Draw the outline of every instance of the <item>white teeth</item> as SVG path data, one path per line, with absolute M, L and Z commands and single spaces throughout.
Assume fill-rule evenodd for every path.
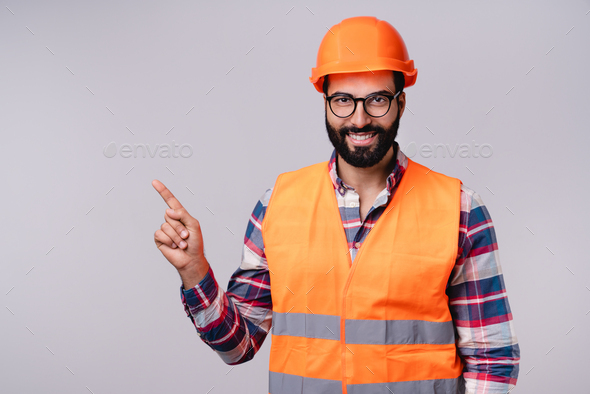
M 373 134 L 368 134 L 360 136 L 352 134 L 350 134 L 351 138 L 355 140 L 359 140 L 360 141 L 365 140 L 374 136 L 374 132 Z

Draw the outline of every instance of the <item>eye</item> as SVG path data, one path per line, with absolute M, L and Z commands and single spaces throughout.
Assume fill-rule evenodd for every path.
M 372 96 L 367 99 L 367 103 L 368 105 L 377 106 L 384 106 L 388 104 L 389 100 L 386 96 L 376 95 Z
M 338 96 L 333 99 L 333 101 L 337 104 L 346 104 L 350 103 L 350 98 L 343 96 Z

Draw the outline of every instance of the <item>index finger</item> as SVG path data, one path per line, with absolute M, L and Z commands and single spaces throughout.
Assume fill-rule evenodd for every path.
M 178 201 L 172 193 L 167 189 L 163 183 L 156 179 L 152 183 L 153 187 L 157 190 L 168 206 L 172 209 L 178 209 L 183 208 L 182 204 Z

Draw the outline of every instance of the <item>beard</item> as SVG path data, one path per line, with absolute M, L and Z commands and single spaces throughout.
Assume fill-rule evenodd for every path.
M 378 125 L 368 125 L 360 129 L 354 126 L 342 127 L 337 130 L 329 124 L 326 110 L 325 117 L 325 123 L 329 138 L 337 153 L 346 162 L 354 167 L 365 168 L 371 167 L 379 163 L 385 156 L 393 144 L 397 135 L 399 124 L 399 111 L 395 120 L 390 127 L 384 128 Z M 350 133 L 376 133 L 376 144 L 374 147 L 368 146 L 354 146 L 354 150 L 349 149 L 346 139 L 346 135 Z

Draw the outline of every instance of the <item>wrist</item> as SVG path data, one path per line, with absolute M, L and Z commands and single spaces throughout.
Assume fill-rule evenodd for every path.
M 204 258 L 195 261 L 188 264 L 183 268 L 178 270 L 183 283 L 184 291 L 194 287 L 200 283 L 209 271 L 209 265 L 206 259 Z

